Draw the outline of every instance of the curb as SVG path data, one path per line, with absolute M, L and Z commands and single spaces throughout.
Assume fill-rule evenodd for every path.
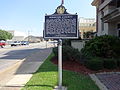
M 0 71 L 0 75 L 7 72 L 8 71 L 12 70 L 12 69 L 16 68 L 16 70 L 21 63 L 23 62 L 25 59 L 23 59 L 21 61 L 18 61 L 11 66 L 7 67 L 5 70 Z M 17 67 L 17 68 L 16 68 Z
M 24 61 L 24 59 L 20 61 L 15 62 L 13 65 L 9 66 L 7 68 L 1 71 L 0 71 L 0 76 L 1 78 L 0 78 L 2 80 L 2 78 L 6 77 L 6 75 L 10 74 L 11 75 L 14 74 L 14 71 L 16 71 L 22 63 Z M 0 84 L 0 90 L 4 90 L 4 89 L 1 89 L 4 88 L 4 86 L 7 82 L 5 81 L 4 83 L 3 82 Z M 9 80 L 12 79 L 13 77 L 7 78 L 7 80 Z M 12 71 L 12 72 L 11 71 Z M 11 72 L 11 73 L 10 72 Z M 6 89 L 5 90 L 6 90 Z
M 100 89 L 101 90 L 108 90 L 106 86 L 103 84 L 101 82 L 96 76 L 95 74 L 89 74 L 90 77 Z

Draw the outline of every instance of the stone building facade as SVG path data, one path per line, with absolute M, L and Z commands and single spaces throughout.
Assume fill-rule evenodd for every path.
M 94 0 L 92 3 L 93 6 L 96 6 L 96 17 L 97 19 L 96 18 L 97 33 L 98 36 L 103 35 L 112 35 L 120 37 L 120 0 Z

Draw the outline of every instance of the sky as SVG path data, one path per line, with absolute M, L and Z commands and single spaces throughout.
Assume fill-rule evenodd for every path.
M 61 4 L 61 0 L 0 0 L 0 29 L 7 30 L 13 30 L 23 32 L 27 35 L 41 36 L 43 35 L 43 31 L 44 25 L 43 27 L 44 22 L 45 14 L 47 14 L 49 15 L 54 13 L 56 8 Z M 91 2 L 94 0 L 64 0 L 64 5 L 67 10 L 67 12 L 73 14 L 77 13 L 78 15 L 78 17 L 93 18 L 97 17 L 95 11 L 96 13 L 95 7 L 91 6 Z

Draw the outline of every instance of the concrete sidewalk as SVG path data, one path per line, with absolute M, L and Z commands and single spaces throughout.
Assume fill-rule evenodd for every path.
M 120 72 L 100 72 L 102 73 L 90 74 L 91 79 L 94 81 L 95 81 L 96 85 L 99 85 L 97 86 L 101 89 L 99 90 L 120 90 Z
M 0 90 L 19 90 L 29 81 L 32 76 L 33 73 L 37 71 L 40 66 L 44 61 L 49 56 L 52 51 L 52 49 L 50 48 L 46 49 L 43 49 L 38 52 L 34 53 L 30 56 L 24 59 L 24 60 L 14 67 L 15 68 L 17 69 L 15 70 L 13 76 L 5 85 L 0 88 Z

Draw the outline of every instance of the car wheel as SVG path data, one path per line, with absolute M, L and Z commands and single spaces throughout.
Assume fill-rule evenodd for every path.
M 2 48 L 4 48 L 3 44 L 1 47 Z

